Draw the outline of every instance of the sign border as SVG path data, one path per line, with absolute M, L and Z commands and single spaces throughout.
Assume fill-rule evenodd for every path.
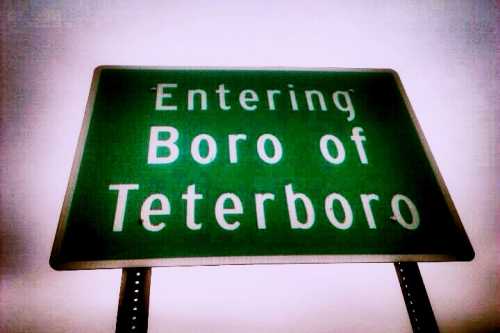
M 77 146 L 53 244 L 49 264 L 54 270 L 68 270 L 145 267 L 200 266 L 226 265 L 267 264 L 314 264 L 337 263 L 371 263 L 382 262 L 386 263 L 407 261 L 411 262 L 464 261 L 471 261 L 475 255 L 474 250 L 460 219 L 428 144 L 405 91 L 398 73 L 394 70 L 389 68 L 341 68 L 329 67 L 325 68 L 263 67 L 193 67 L 100 65 L 94 69 L 82 126 L 80 132 Z M 194 257 L 139 259 L 106 260 L 60 262 L 61 246 L 67 223 L 67 219 L 75 188 L 94 105 L 96 94 L 101 72 L 106 69 L 145 70 L 203 70 L 236 71 L 289 71 L 322 72 L 379 72 L 392 74 L 409 114 L 430 165 L 439 185 L 441 191 L 456 226 L 470 247 L 472 253 L 462 256 L 439 254 L 395 254 L 331 255 L 281 255 Z

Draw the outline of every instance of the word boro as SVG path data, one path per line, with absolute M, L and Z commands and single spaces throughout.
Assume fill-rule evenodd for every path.
M 51 264 L 55 269 L 77 269 L 146 266 L 231 264 L 424 261 L 471 260 L 474 253 L 427 147 L 396 73 L 390 70 L 344 70 L 162 69 L 123 67 L 99 67 L 95 72 L 82 131 L 52 251 Z

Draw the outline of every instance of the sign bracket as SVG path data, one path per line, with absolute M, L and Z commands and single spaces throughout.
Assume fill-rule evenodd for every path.
M 419 270 L 417 262 L 395 262 L 394 264 L 407 310 L 414 333 L 421 332 L 439 333 L 439 331 L 435 317 L 427 294 L 423 280 Z
M 151 277 L 151 268 L 146 267 L 142 268 L 126 268 L 122 269 L 122 275 L 117 316 L 116 329 L 116 333 L 134 332 L 141 333 L 146 333 L 148 328 L 149 301 Z

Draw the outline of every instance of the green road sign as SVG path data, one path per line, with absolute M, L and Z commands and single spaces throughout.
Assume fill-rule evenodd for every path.
M 55 269 L 77 269 L 114 267 L 270 263 L 373 262 L 471 260 L 474 254 L 448 193 L 434 163 L 396 73 L 390 70 L 297 70 L 137 68 L 131 67 L 99 67 L 95 72 L 81 136 L 52 251 L 51 264 Z

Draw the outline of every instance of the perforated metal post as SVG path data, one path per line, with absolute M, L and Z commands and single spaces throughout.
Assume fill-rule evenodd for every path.
M 116 328 L 116 333 L 142 333 L 147 332 L 148 326 L 149 298 L 151 275 L 151 268 L 126 268 L 122 270 L 122 275 L 118 309 Z
M 428 297 L 418 266 L 417 262 L 396 262 L 395 267 L 412 327 L 414 332 L 425 332 L 438 333 L 439 331 L 435 317 L 430 303 Z

